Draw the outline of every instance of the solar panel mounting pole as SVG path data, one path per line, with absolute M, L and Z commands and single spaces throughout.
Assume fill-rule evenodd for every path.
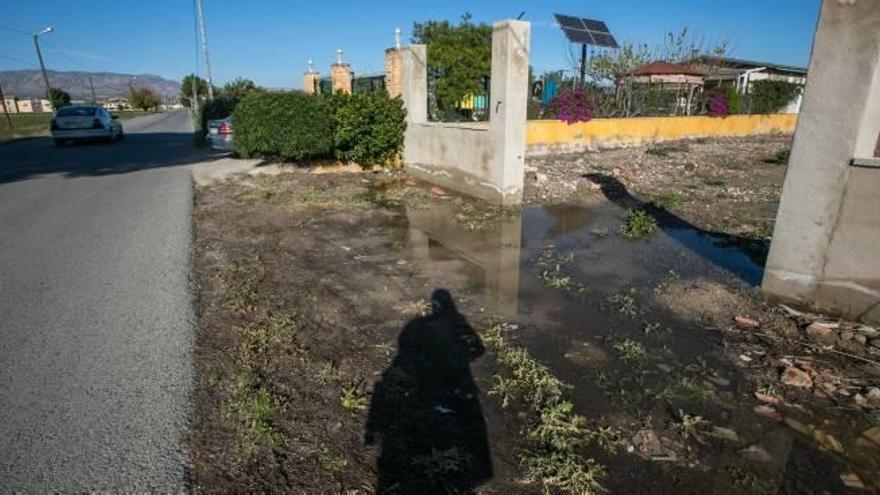
M 586 68 L 587 44 L 582 44 L 581 56 L 580 75 L 580 81 L 582 86 L 585 86 Z

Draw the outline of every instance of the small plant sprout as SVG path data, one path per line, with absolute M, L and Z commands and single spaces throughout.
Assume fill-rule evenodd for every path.
M 340 395 L 340 402 L 343 408 L 352 413 L 364 411 L 368 408 L 368 401 L 366 395 L 361 390 L 359 384 L 352 384 L 342 387 Z
M 613 345 L 614 348 L 619 354 L 620 359 L 626 362 L 633 363 L 641 363 L 647 360 L 647 352 L 643 344 L 629 339 L 627 339 L 619 343 Z
M 691 415 L 680 410 L 678 421 L 673 424 L 673 428 L 686 440 L 692 438 L 699 439 L 701 435 L 708 427 L 710 423 L 700 415 Z
M 622 225 L 620 227 L 620 234 L 627 238 L 632 239 L 653 235 L 658 229 L 657 221 L 648 213 L 642 209 L 632 209 L 629 213 Z

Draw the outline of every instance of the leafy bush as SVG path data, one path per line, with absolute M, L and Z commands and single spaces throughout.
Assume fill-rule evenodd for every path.
M 237 105 L 234 112 L 235 128 L 235 148 L 244 157 L 257 156 L 289 161 L 307 160 L 334 156 L 334 140 L 336 124 L 334 103 L 330 97 L 319 95 L 307 95 L 300 93 L 251 92 Z
M 755 81 L 751 84 L 750 105 L 750 113 L 763 114 L 775 113 L 781 110 L 799 95 L 802 89 L 799 84 L 784 81 L 768 80 Z
M 351 95 L 339 94 L 334 97 L 336 109 L 335 153 L 338 158 L 353 161 L 365 166 L 388 163 L 396 158 L 403 146 L 406 113 L 400 98 L 391 98 L 384 91 Z
M 620 227 L 620 233 L 625 237 L 633 239 L 654 234 L 658 229 L 658 225 L 655 219 L 649 213 L 642 209 L 632 209 L 624 222 Z

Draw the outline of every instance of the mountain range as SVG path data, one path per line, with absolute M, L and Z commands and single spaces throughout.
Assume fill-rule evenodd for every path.
M 127 96 L 129 84 L 142 88 L 148 88 L 160 96 L 175 96 L 179 94 L 180 88 L 180 82 L 166 79 L 156 75 L 142 74 L 137 75 L 103 72 L 67 71 L 46 71 L 51 85 L 69 93 L 74 100 L 92 98 L 89 80 L 91 76 L 97 98 L 103 98 Z M 4 95 L 9 96 L 15 96 L 20 98 L 41 97 L 45 94 L 45 87 L 40 71 L 33 69 L 23 70 L 5 71 L 0 74 Z

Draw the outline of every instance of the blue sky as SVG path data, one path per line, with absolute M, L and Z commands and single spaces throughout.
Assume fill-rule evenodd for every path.
M 327 73 L 338 46 L 357 73 L 383 71 L 383 49 L 393 44 L 393 28 L 400 26 L 407 41 L 414 21 L 434 19 L 457 20 L 465 10 L 472 13 L 476 22 L 515 17 L 525 10 L 524 20 L 532 21 L 532 64 L 537 71 L 571 68 L 569 45 L 553 22 L 554 11 L 604 20 L 620 42 L 659 44 L 665 33 L 687 27 L 693 35 L 711 44 L 726 40 L 732 56 L 795 65 L 807 65 L 820 0 L 748 0 L 726 1 L 689 0 L 471 1 L 358 1 L 204 0 L 212 69 L 216 84 L 242 75 L 268 87 L 299 87 L 307 59 L 312 58 L 320 72 Z M 0 24 L 0 71 L 38 66 L 30 37 L 4 28 L 33 32 L 51 24 L 56 31 L 45 36 L 44 55 L 48 69 L 85 70 L 156 74 L 177 80 L 195 69 L 194 13 L 192 0 L 89 0 L 9 0 Z

